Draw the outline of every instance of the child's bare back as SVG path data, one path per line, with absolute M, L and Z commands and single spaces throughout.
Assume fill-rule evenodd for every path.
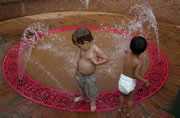
M 132 78 L 132 79 L 143 79 L 140 77 L 140 78 L 138 77 L 141 76 L 141 69 L 143 65 L 142 60 L 140 59 L 141 58 L 134 55 L 130 53 L 132 52 L 126 51 L 125 54 L 124 65 L 123 70 L 123 74 L 124 74 Z

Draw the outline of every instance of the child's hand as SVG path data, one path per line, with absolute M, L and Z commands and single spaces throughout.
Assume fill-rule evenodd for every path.
M 97 57 L 97 62 L 100 64 L 107 63 L 105 62 L 109 61 L 101 57 Z
M 97 57 L 97 61 L 99 61 L 99 62 L 103 60 L 103 58 L 101 57 Z

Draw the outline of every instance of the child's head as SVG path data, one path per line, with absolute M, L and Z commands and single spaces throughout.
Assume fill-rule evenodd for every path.
M 147 42 L 145 38 L 140 36 L 137 36 L 133 37 L 133 38 L 130 43 L 130 48 L 133 54 L 138 55 L 139 55 L 144 52 L 147 47 Z
M 89 29 L 85 28 L 80 28 L 76 30 L 72 35 L 72 40 L 73 44 L 77 45 L 78 46 L 84 48 L 82 47 L 87 48 L 88 48 L 90 44 L 91 41 L 92 43 L 93 39 L 91 32 L 90 33 Z

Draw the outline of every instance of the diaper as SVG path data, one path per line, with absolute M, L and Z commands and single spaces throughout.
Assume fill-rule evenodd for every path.
M 136 85 L 136 80 L 131 78 L 132 77 L 129 77 L 123 74 L 121 74 L 120 77 L 118 84 L 119 84 L 119 88 L 120 92 L 126 95 L 127 95 L 135 89 Z

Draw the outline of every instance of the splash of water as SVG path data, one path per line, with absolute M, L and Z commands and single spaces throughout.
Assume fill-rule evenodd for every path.
M 80 1 L 84 6 L 85 4 L 85 8 L 88 9 L 89 7 L 90 0 L 80 0 Z
M 45 72 L 48 77 L 57 84 L 58 87 L 63 88 L 62 83 L 61 82 L 57 80 L 57 78 L 53 76 L 54 75 L 50 73 L 52 72 L 50 72 L 38 61 L 34 59 L 32 59 L 29 61 L 36 65 L 36 67 L 37 67 L 41 70 L 43 71 L 41 72 Z
M 142 2 L 140 3 L 142 4 L 136 4 L 132 7 L 130 8 L 129 13 L 131 15 L 135 18 L 134 19 L 128 23 L 129 38 L 131 34 L 136 33 L 138 32 L 140 36 L 141 35 L 145 37 L 151 37 L 146 33 L 145 32 L 146 29 L 148 32 L 154 32 L 155 37 L 158 48 L 157 49 L 158 57 L 159 55 L 159 41 L 158 24 L 156 18 L 148 1 L 146 0 Z
M 25 69 L 28 61 L 30 60 L 32 49 L 42 37 L 43 36 L 44 36 L 48 35 L 48 31 L 49 29 L 47 25 L 43 24 L 38 22 L 39 23 L 34 23 L 30 25 L 30 26 L 25 29 L 22 35 L 21 42 L 19 47 L 18 58 L 18 75 L 19 79 L 22 79 L 25 72 Z
M 75 50 L 70 46 L 69 45 L 67 42 L 67 40 L 64 36 L 60 36 L 55 34 L 50 34 L 52 35 L 48 36 L 48 40 L 41 42 L 41 44 L 39 44 L 35 47 L 39 50 L 45 51 L 52 55 L 53 56 L 58 58 L 63 59 L 63 63 L 67 64 L 63 66 L 64 71 L 68 73 L 68 75 L 72 76 L 75 72 L 76 62 L 79 56 L 79 52 Z

